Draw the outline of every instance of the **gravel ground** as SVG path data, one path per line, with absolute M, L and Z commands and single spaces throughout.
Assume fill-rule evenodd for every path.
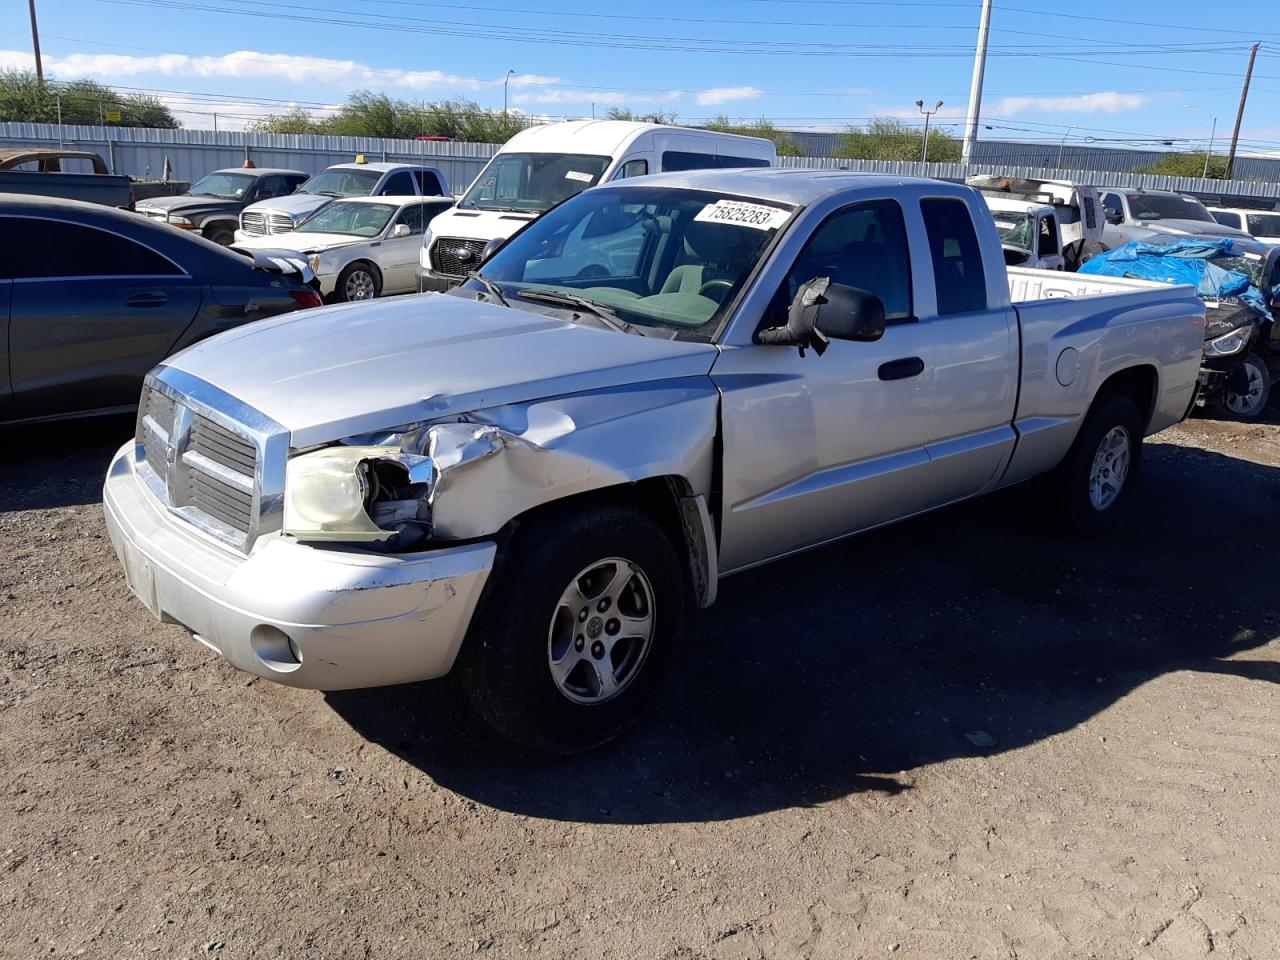
M 0 473 L 0 957 L 293 957 L 814 958 L 1272 958 L 1280 955 L 1280 630 L 1273 540 L 1280 501 L 1280 420 L 1246 426 L 1196 419 L 1149 442 L 1140 500 L 1120 533 L 1085 545 L 1044 533 L 1029 494 L 1019 489 L 725 581 L 717 607 L 695 619 L 660 706 L 624 741 L 594 755 L 558 761 L 519 753 L 475 730 L 448 683 L 328 695 L 279 687 L 231 670 L 176 626 L 156 624 L 128 594 L 102 522 L 97 490 L 110 451 L 132 426 L 118 420 L 6 434 L 9 456 Z

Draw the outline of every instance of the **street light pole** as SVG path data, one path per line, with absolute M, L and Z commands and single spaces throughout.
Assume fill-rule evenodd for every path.
M 514 69 L 509 69 L 504 79 L 504 99 L 503 114 L 506 115 L 508 110 L 508 86 L 510 78 L 514 73 Z
M 1202 179 L 1208 179 L 1210 162 L 1216 131 L 1216 116 L 1213 116 L 1207 109 L 1195 104 L 1185 104 L 1184 108 L 1192 108 L 1200 110 L 1204 112 L 1211 117 L 1211 133 L 1208 148 L 1206 152 L 1204 165 L 1202 175 Z
M 1065 141 L 1075 127 L 1074 125 L 1069 127 L 1061 139 L 1060 142 L 1056 166 L 1056 169 L 1061 169 L 1062 165 L 1063 150 Z
M 927 163 L 929 135 L 929 125 L 931 116 L 937 113 L 943 104 L 942 100 L 937 101 L 935 108 L 931 111 L 924 109 L 924 100 L 917 100 L 916 105 L 925 118 L 925 122 L 923 136 L 922 159 L 921 163 Z

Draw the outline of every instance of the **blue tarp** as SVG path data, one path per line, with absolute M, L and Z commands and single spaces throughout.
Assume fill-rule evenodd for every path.
M 1196 287 L 1200 296 L 1212 299 L 1236 297 L 1263 319 L 1269 318 L 1267 299 L 1246 274 L 1223 269 L 1209 261 L 1216 258 L 1245 256 L 1245 252 L 1230 238 L 1190 238 L 1162 244 L 1138 241 L 1096 255 L 1079 268 L 1079 273 L 1142 279 L 1172 284 L 1189 284 Z

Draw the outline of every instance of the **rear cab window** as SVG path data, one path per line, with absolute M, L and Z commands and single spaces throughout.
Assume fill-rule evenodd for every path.
M 963 200 L 951 198 L 926 198 L 919 202 L 927 233 L 933 267 L 939 316 L 985 310 L 987 306 L 985 274 L 982 255 L 969 209 Z

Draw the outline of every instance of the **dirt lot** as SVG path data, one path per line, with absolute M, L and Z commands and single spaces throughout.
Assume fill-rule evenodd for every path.
M 6 435 L 6 450 L 31 449 L 0 466 L 0 957 L 316 957 L 791 958 L 1149 958 L 1280 957 L 1280 621 L 1275 563 L 1280 484 L 1280 421 L 1245 427 L 1198 419 L 1149 443 L 1139 505 L 1120 534 L 1088 545 L 1056 539 L 1037 525 L 1034 500 L 1019 490 L 726 581 L 717 608 L 698 618 L 661 705 L 626 741 L 592 756 L 557 761 L 515 753 L 468 726 L 448 684 L 326 695 L 280 688 L 229 669 L 176 627 L 156 624 L 127 593 L 101 519 L 97 488 L 110 451 L 131 427 L 121 420 Z

